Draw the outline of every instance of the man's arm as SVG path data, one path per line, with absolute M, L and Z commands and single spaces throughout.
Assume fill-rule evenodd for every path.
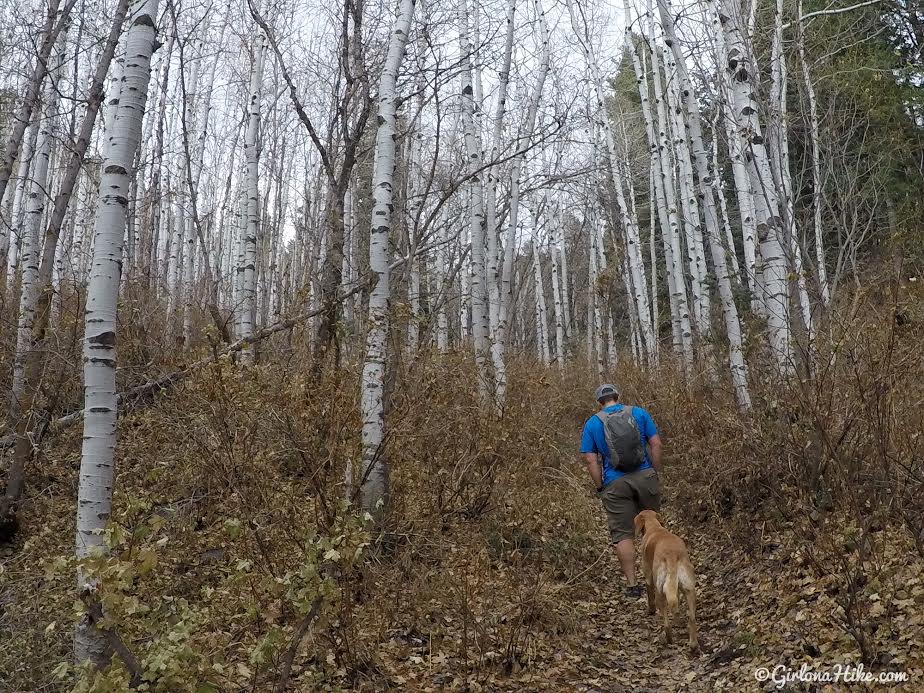
M 661 466 L 663 446 L 659 435 L 655 435 L 648 440 L 649 453 L 652 464 L 657 472 L 661 472 Z
M 602 478 L 603 474 L 602 465 L 600 464 L 599 455 L 596 453 L 581 453 L 586 462 L 588 471 L 593 481 L 595 489 L 599 490 L 603 486 Z

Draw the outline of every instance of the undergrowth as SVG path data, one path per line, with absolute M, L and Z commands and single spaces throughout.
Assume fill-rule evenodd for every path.
M 500 419 L 478 403 L 472 364 L 464 355 L 420 352 L 391 385 L 386 455 L 391 467 L 392 503 L 383 533 L 375 533 L 350 502 L 359 458 L 358 373 L 349 367 L 318 377 L 298 359 L 298 340 L 264 349 L 261 365 L 246 371 L 224 358 L 120 420 L 115 512 L 108 537 L 112 555 L 83 566 L 99 579 L 104 625 L 136 662 L 116 658 L 111 669 L 90 675 L 70 668 L 69 649 L 74 620 L 88 605 L 77 602 L 72 554 L 79 429 L 58 433 L 33 465 L 18 543 L 5 550 L 0 589 L 0 678 L 10 690 L 113 690 L 135 684 L 152 691 L 294 690 L 407 688 L 416 665 L 436 687 L 483 681 L 529 669 L 539 648 L 587 629 L 569 606 L 591 583 L 619 578 L 601 573 L 603 522 L 576 454 L 579 429 L 591 411 L 596 375 L 579 364 L 545 370 L 524 359 L 511 363 L 509 401 Z M 890 604 L 903 598 L 896 554 L 905 545 L 921 554 L 924 543 L 921 436 L 924 363 L 919 354 L 923 302 L 912 287 L 877 286 L 830 313 L 814 345 L 816 369 L 783 383 L 769 374 L 751 345 L 753 412 L 740 415 L 723 376 L 706 369 L 683 380 L 667 355 L 657 370 L 622 365 L 614 375 L 627 400 L 649 408 L 666 442 L 665 504 L 678 521 L 722 535 L 757 563 L 775 560 L 812 581 L 838 606 L 829 623 L 845 632 L 868 664 L 884 663 L 900 625 Z

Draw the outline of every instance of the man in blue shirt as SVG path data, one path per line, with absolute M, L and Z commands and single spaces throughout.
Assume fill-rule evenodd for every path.
M 611 463 L 610 454 L 605 437 L 604 424 L 599 415 L 591 416 L 584 425 L 580 450 L 607 515 L 609 532 L 627 582 L 626 595 L 639 599 L 644 592 L 636 580 L 633 520 L 638 513 L 646 509 L 659 511 L 661 499 L 657 472 L 661 469 L 662 443 L 656 427 L 649 413 L 640 407 L 630 407 L 637 425 L 645 460 L 636 470 L 628 473 L 617 470 Z M 595 397 L 603 413 L 617 412 L 629 405 L 618 404 L 619 396 L 617 388 L 611 384 L 604 384 L 596 389 Z

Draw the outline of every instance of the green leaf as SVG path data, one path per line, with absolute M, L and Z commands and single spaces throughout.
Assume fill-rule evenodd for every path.
M 224 529 L 232 540 L 236 539 L 240 536 L 242 529 L 242 525 L 240 520 L 236 518 L 225 520 L 223 525 Z
M 70 672 L 70 667 L 68 661 L 62 661 L 52 670 L 52 674 L 55 679 L 62 680 L 68 677 Z

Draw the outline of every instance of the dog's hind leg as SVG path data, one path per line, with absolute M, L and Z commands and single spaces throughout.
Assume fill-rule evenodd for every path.
M 648 609 L 649 615 L 654 615 L 656 611 L 655 587 L 652 579 L 646 576 L 646 589 Z
M 665 608 L 664 613 L 665 632 L 666 644 L 672 643 L 672 630 L 673 617 L 678 605 L 679 597 L 678 576 L 676 570 L 672 570 L 662 565 L 661 572 L 663 583 L 659 586 L 664 595 Z
M 696 618 L 696 603 L 695 580 L 692 566 L 688 560 L 678 565 L 678 574 L 680 586 L 686 598 L 687 606 L 689 646 L 692 651 L 696 651 L 699 647 Z
M 663 623 L 663 629 L 660 638 L 661 644 L 670 644 L 673 642 L 672 633 L 673 609 L 662 587 L 654 586 L 656 608 L 662 617 Z
M 698 635 L 695 611 L 696 609 L 696 601 L 695 588 L 690 588 L 685 590 L 685 596 L 687 604 L 689 646 L 692 651 L 697 651 L 699 648 Z
M 672 624 L 674 611 L 670 603 L 665 599 L 661 600 L 660 608 L 663 619 L 663 627 L 662 642 L 667 645 L 671 645 L 673 641 L 672 632 Z
M 663 644 L 670 644 L 669 631 L 669 621 L 667 616 L 668 608 L 663 594 L 656 586 L 654 589 L 654 598 L 657 612 L 660 613 L 664 620 L 666 626 L 660 635 L 660 642 Z

